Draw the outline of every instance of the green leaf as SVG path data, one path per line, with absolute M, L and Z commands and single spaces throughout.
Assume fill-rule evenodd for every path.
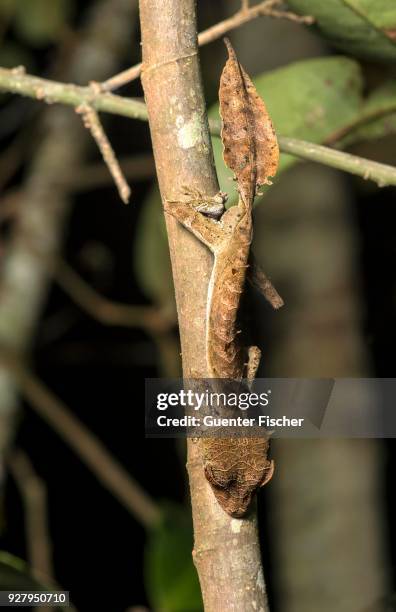
M 15 7 L 17 0 L 0 0 L 0 14 L 3 16 L 9 17 L 13 12 L 15 9 Z
M 33 577 L 27 564 L 22 560 L 4 551 L 0 551 L 0 590 L 9 591 L 27 590 L 44 591 L 53 591 L 54 589 L 40 582 Z M 66 612 L 71 612 L 72 608 L 69 606 L 61 606 L 56 609 Z
M 351 54 L 383 61 L 394 61 L 396 57 L 396 4 L 394 0 L 328 0 L 324 1 L 312 0 L 287 0 L 290 8 L 300 14 L 308 14 L 314 17 L 317 25 L 326 38 L 336 47 Z
M 19 34 L 30 44 L 40 46 L 48 44 L 56 40 L 65 24 L 70 17 L 73 9 L 73 0 L 17 0 L 15 18 L 15 27 Z
M 149 599 L 152 608 L 164 612 L 201 612 L 203 607 L 198 578 L 192 559 L 193 536 L 190 512 L 184 506 L 167 503 L 163 505 L 163 519 L 149 534 L 148 542 L 145 554 L 145 579 Z
M 342 57 L 331 57 L 307 60 L 294 63 L 287 66 L 261 75 L 254 80 L 259 94 L 265 102 L 278 134 L 299 138 L 316 143 L 322 143 L 334 133 L 346 125 L 355 121 L 362 105 L 362 79 L 360 67 L 354 60 Z M 213 142 L 215 158 L 221 189 L 230 192 L 229 178 L 231 174 L 225 166 L 222 157 L 222 146 L 219 138 L 214 137 Z M 278 176 L 297 159 L 290 156 L 282 154 Z M 218 104 L 210 110 L 210 116 L 218 118 Z M 229 204 L 233 202 L 237 196 L 230 193 Z
M 159 190 L 157 184 L 150 190 L 143 205 L 138 224 L 136 241 L 134 251 L 134 268 L 138 282 L 145 295 L 158 305 L 171 312 L 175 310 L 173 282 L 167 237 Z

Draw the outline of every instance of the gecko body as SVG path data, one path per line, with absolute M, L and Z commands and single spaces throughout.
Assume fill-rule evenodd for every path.
M 235 173 L 239 194 L 238 204 L 223 212 L 219 206 L 220 200 L 224 194 L 204 198 L 195 189 L 185 201 L 164 201 L 165 212 L 172 215 L 212 251 L 214 258 L 207 299 L 206 328 L 206 351 L 208 378 L 238 381 L 245 377 L 252 383 L 259 363 L 261 353 L 257 347 L 243 347 L 238 328 L 238 314 L 241 297 L 245 287 L 253 229 L 252 212 L 254 198 L 260 185 L 270 183 L 269 177 L 275 174 L 278 162 L 279 152 L 275 134 L 263 101 L 259 97 L 251 80 L 239 63 L 230 42 L 226 41 L 229 57 L 221 77 L 219 94 L 224 162 Z M 221 507 L 231 516 L 241 518 L 247 511 L 256 490 L 271 479 L 275 463 L 267 458 L 269 442 L 268 437 L 246 438 L 229 438 L 221 436 L 202 438 L 204 472 Z M 266 293 L 276 308 L 282 305 L 282 301 L 274 290 Z M 211 212 L 211 202 L 214 208 Z
M 238 204 L 227 210 L 219 221 L 202 215 L 197 209 L 196 202 L 165 202 L 164 206 L 166 211 L 174 216 L 213 252 L 214 262 L 208 290 L 206 334 L 206 353 L 210 378 L 228 378 L 236 380 L 241 379 L 244 373 L 248 352 L 238 340 L 237 316 L 241 295 L 243 291 L 247 272 L 250 247 L 252 236 L 252 221 L 250 212 L 240 197 Z

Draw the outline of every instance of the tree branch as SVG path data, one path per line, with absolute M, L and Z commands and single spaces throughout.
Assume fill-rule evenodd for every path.
M 76 107 L 84 103 L 89 104 L 98 111 L 102 111 L 135 119 L 147 121 L 147 109 L 143 101 L 123 97 L 108 93 L 103 93 L 92 96 L 92 88 L 57 82 L 28 75 L 19 68 L 11 70 L 0 68 L 0 89 L 42 100 L 50 104 L 56 102 Z M 396 168 L 369 160 L 320 145 L 289 137 L 278 136 L 281 151 L 303 159 L 317 162 L 372 180 L 380 186 L 396 186 Z M 210 120 L 211 134 L 220 135 L 220 124 L 218 120 Z
M 396 168 L 388 165 L 377 162 L 327 147 L 309 142 L 286 137 L 279 137 L 279 141 L 282 151 L 301 158 L 326 165 L 361 177 L 366 180 L 370 180 L 376 183 L 380 187 L 396 185 Z
M 225 35 L 225 34 L 258 17 L 265 16 L 283 18 L 308 25 L 311 25 L 315 20 L 309 16 L 300 16 L 288 11 L 275 10 L 275 6 L 282 3 L 278 0 L 265 0 L 256 5 L 250 7 L 247 0 L 242 2 L 240 10 L 236 12 L 233 16 L 222 21 L 202 32 L 198 34 L 198 45 L 203 46 Z M 134 66 L 121 72 L 100 84 L 101 91 L 110 91 L 118 88 L 134 80 L 140 76 L 143 64 L 139 63 Z
M 210 195 L 219 191 L 214 167 L 196 44 L 195 0 L 140 0 L 140 11 L 144 70 L 142 80 L 149 113 L 151 133 L 160 189 L 163 198 L 175 199 L 182 190 L 184 184 Z M 231 519 L 219 506 L 204 475 L 200 445 L 188 440 L 188 465 L 194 524 L 194 560 L 198 571 L 206 612 L 229 610 L 267 609 L 265 589 L 257 531 L 257 519 L 254 510 L 247 518 L 240 520 Z M 206 355 L 205 337 L 207 292 L 212 263 L 209 251 L 170 216 L 166 220 L 170 248 L 182 347 L 184 378 L 204 378 L 208 375 Z M 175 111 L 178 119 L 175 123 Z
M 122 116 L 143 120 L 147 120 L 147 110 L 143 101 L 126 98 L 107 93 L 93 95 L 92 86 L 80 86 L 72 84 L 58 82 L 26 74 L 24 67 L 20 66 L 12 69 L 0 68 L 0 89 L 14 93 L 30 97 L 48 104 L 60 103 L 77 108 L 82 104 L 91 105 L 96 111 L 103 111 Z

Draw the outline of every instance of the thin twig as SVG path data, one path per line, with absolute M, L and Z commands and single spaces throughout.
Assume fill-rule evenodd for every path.
M 92 88 L 60 83 L 27 75 L 22 69 L 9 69 L 0 68 L 0 89 L 42 100 L 48 103 L 57 102 L 76 107 L 85 102 L 97 110 L 136 119 L 147 121 L 147 110 L 145 105 L 142 101 L 125 98 L 110 93 L 98 94 L 92 99 Z M 294 138 L 278 136 L 281 151 L 301 158 L 332 166 L 344 171 L 352 173 L 374 181 L 380 186 L 396 185 L 396 168 L 342 152 Z M 220 131 L 220 122 L 216 120 L 210 120 L 212 134 L 219 135 Z
M 205 45 L 223 36 L 228 32 L 239 27 L 244 24 L 256 18 L 264 16 L 278 18 L 282 18 L 307 25 L 312 25 L 314 22 L 314 18 L 310 16 L 300 16 L 288 11 L 275 10 L 274 6 L 279 4 L 279 0 L 267 0 L 244 10 L 238 11 L 235 15 L 211 27 L 199 34 L 198 39 L 199 46 Z
M 102 324 L 136 328 L 141 328 L 151 337 L 158 350 L 159 356 L 160 370 L 166 378 L 177 378 L 180 374 L 180 353 L 179 346 L 172 332 L 176 322 L 172 312 L 153 306 L 139 306 L 122 304 L 111 301 L 99 294 L 64 261 L 59 260 L 54 269 L 54 278 L 57 283 L 82 310 Z
M 334 145 L 339 145 L 345 137 L 352 133 L 352 134 L 360 128 L 376 120 L 387 116 L 395 112 L 396 108 L 396 99 L 391 97 L 386 101 L 382 107 L 376 108 L 370 108 L 364 109 L 359 116 L 331 134 L 325 139 L 324 144 L 329 146 Z
M 327 147 L 309 142 L 285 137 L 278 137 L 279 143 L 283 152 L 298 156 L 310 161 L 322 163 L 326 165 L 361 177 L 366 180 L 372 180 L 380 187 L 396 185 L 396 168 L 391 166 L 373 161 Z
M 104 92 L 109 92 L 117 89 L 128 83 L 129 83 L 139 78 L 142 70 L 142 64 L 140 61 L 139 63 L 119 73 L 108 79 L 100 84 L 100 89 Z
M 32 407 L 58 434 L 75 452 L 82 462 L 86 464 L 100 481 L 129 512 L 146 527 L 150 527 L 160 519 L 160 510 L 151 498 L 116 459 L 109 452 L 87 427 L 77 419 L 60 399 L 55 396 L 29 369 L 25 367 L 18 357 L 5 348 L 0 347 L 0 360 L 3 366 L 9 369 L 14 375 L 20 386 L 22 393 Z
M 203 46 L 223 36 L 227 33 L 256 18 L 263 16 L 279 18 L 283 18 L 300 23 L 311 25 L 314 21 L 313 17 L 309 16 L 300 16 L 288 11 L 275 10 L 274 6 L 280 4 L 279 0 L 266 0 L 254 6 L 249 6 L 248 0 L 242 0 L 242 5 L 240 10 L 231 17 L 220 22 L 198 34 L 198 42 L 199 46 Z M 100 88 L 104 92 L 108 92 L 116 89 L 138 78 L 141 74 L 142 64 L 139 63 L 134 66 L 121 72 L 114 76 L 99 84 Z
M 87 104 L 82 104 L 76 108 L 76 112 L 82 115 L 84 125 L 91 133 L 96 142 L 106 164 L 113 178 L 119 192 L 120 197 L 126 205 L 129 201 L 131 191 L 122 171 L 113 149 L 103 128 L 97 113 L 93 107 Z
M 44 577 L 52 583 L 54 582 L 54 576 L 52 558 L 52 546 L 48 528 L 47 495 L 46 485 L 42 479 L 37 475 L 29 458 L 22 450 L 14 450 L 7 459 L 7 464 L 20 492 L 24 504 L 25 526 L 29 562 L 34 576 L 38 579 Z
M 96 110 L 137 119 L 147 120 L 147 110 L 143 101 L 125 98 L 108 93 L 93 95 L 92 86 L 84 87 L 72 84 L 62 83 L 29 75 L 25 71 L 25 67 L 21 66 L 13 69 L 0 68 L 0 89 L 33 98 L 48 103 L 46 104 L 60 103 L 75 107 L 85 103 L 90 105 Z
M 92 317 L 102 323 L 109 325 L 129 327 L 139 327 L 150 333 L 155 333 L 167 331 L 173 326 L 174 322 L 167 320 L 163 313 L 157 307 L 145 306 L 136 306 L 113 302 L 102 296 L 97 292 L 63 260 L 57 260 L 54 270 L 54 278 L 58 284 L 71 298 L 78 306 Z

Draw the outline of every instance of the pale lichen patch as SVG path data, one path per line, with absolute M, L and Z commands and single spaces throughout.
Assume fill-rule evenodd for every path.
M 240 533 L 242 524 L 242 521 L 238 519 L 232 519 L 231 522 L 231 531 L 236 534 Z
M 190 149 L 198 144 L 202 144 L 202 135 L 201 122 L 198 113 L 193 113 L 190 120 L 182 125 L 180 125 L 179 116 L 176 119 L 176 125 L 178 129 L 177 134 L 177 138 L 179 146 L 184 149 Z
M 257 576 L 256 583 L 258 589 L 264 592 L 265 590 L 264 577 L 262 572 L 261 569 L 258 572 Z

